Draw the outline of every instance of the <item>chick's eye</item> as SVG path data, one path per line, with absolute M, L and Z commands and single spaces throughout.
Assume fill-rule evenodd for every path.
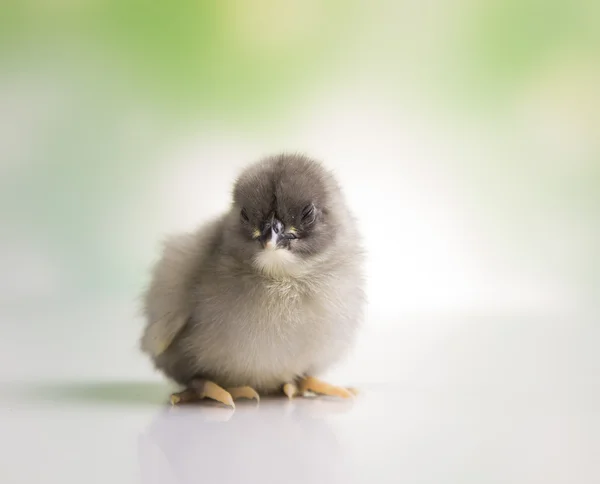
M 315 217 L 315 208 L 314 204 L 310 204 L 305 207 L 304 208 L 302 212 L 301 221 L 305 223 L 311 223 L 314 221 Z
M 242 209 L 240 215 L 242 221 L 244 222 L 248 222 L 249 220 L 249 218 L 246 210 L 244 209 Z

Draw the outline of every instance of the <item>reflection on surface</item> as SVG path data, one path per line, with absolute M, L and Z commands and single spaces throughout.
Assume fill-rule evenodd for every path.
M 173 407 L 162 410 L 141 436 L 139 442 L 139 457 L 143 484 L 183 483 L 254 482 L 262 481 L 301 482 L 338 482 L 350 477 L 344 455 L 329 421 L 329 417 L 350 409 L 353 402 L 312 399 L 289 401 L 275 398 L 262 400 L 259 405 L 249 402 L 240 402 L 234 410 L 207 402 L 187 407 Z

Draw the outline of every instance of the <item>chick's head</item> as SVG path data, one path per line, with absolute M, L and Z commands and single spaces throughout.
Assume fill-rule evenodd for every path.
M 249 166 L 241 173 L 234 185 L 232 208 L 229 215 L 228 241 L 233 249 L 257 269 L 272 275 L 291 275 L 304 268 L 312 260 L 330 250 L 334 249 L 340 235 L 345 213 L 339 188 L 331 173 L 315 160 L 300 155 L 281 155 L 271 157 Z

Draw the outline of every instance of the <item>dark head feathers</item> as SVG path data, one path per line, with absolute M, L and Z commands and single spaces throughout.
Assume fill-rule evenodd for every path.
M 261 218 L 273 213 L 290 223 L 295 223 L 312 204 L 318 211 L 327 212 L 330 199 L 330 192 L 334 184 L 331 174 L 317 161 L 302 155 L 292 155 L 282 154 L 267 158 L 247 167 L 240 175 L 236 181 L 233 193 L 233 201 L 239 207 L 245 209 L 250 217 Z

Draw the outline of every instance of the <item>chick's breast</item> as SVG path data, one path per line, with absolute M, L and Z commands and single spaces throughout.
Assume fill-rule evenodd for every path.
M 252 274 L 239 275 L 221 273 L 202 280 L 195 289 L 196 306 L 191 320 L 174 343 L 156 362 L 169 376 L 182 383 L 198 377 L 212 379 L 225 386 L 249 385 L 263 392 L 276 391 L 285 383 L 302 375 L 322 372 L 340 359 L 351 344 L 360 319 L 360 288 L 352 274 L 352 267 L 340 266 L 321 274 L 311 274 L 310 278 L 276 281 Z

